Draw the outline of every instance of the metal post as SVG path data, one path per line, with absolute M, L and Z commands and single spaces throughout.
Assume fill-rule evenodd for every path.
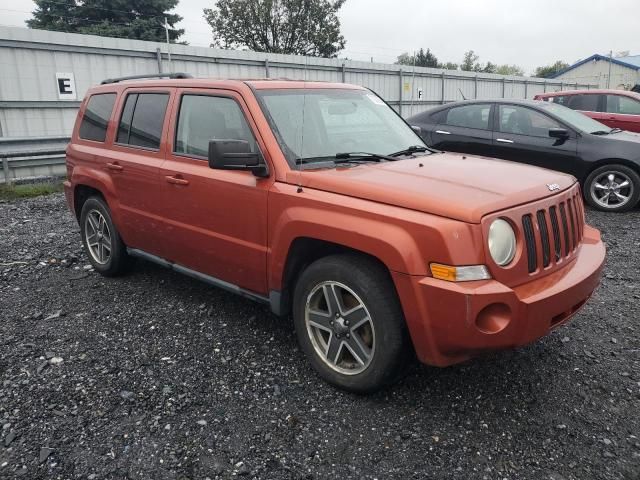
M 610 51 L 609 60 L 609 68 L 607 82 L 607 89 L 611 88 L 610 87 L 611 72 L 612 64 L 612 50 Z
M 158 67 L 158 73 L 161 74 L 162 74 L 162 57 L 160 48 L 156 48 L 156 55 Z
M 264 60 L 265 68 L 265 74 L 266 78 L 270 78 L 269 60 L 268 58 Z
M 3 169 L 5 178 L 5 185 L 11 185 L 10 171 L 9 164 L 9 159 L 4 157 L 2 161 L 3 165 Z
M 399 101 L 398 112 L 401 116 L 402 114 L 402 110 L 403 90 L 403 70 L 399 68 Z
M 545 79 L 543 86 L 544 84 L 543 91 L 545 94 L 547 91 L 547 82 Z
M 503 76 L 502 81 L 502 98 L 507 98 L 505 97 L 506 91 L 505 83 L 505 79 Z
M 171 58 L 170 41 L 169 34 L 169 26 L 166 16 L 164 25 L 166 36 L 168 59 L 169 71 L 171 72 L 172 71 Z
M 342 77 L 342 83 L 346 83 L 346 67 L 345 63 L 342 63 L 341 69 Z
M 575 89 L 578 90 L 578 82 L 576 82 Z
M 478 76 L 476 73 L 476 76 L 474 78 L 474 99 L 477 99 L 478 97 Z
M 525 93 L 524 94 L 524 98 L 527 99 L 528 95 L 528 82 L 526 79 L 524 82 Z
M 564 83 L 562 81 L 560 84 L 560 91 L 563 91 L 564 87 Z
M 442 80 L 441 99 L 441 104 L 445 105 L 445 80 L 446 82 L 445 75 L 445 71 L 443 71 L 442 74 Z

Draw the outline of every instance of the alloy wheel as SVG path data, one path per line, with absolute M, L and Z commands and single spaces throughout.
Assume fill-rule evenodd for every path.
M 596 177 L 590 187 L 590 194 L 593 200 L 599 205 L 604 208 L 611 209 L 617 209 L 627 204 L 634 194 L 634 185 L 631 179 L 625 173 L 618 171 L 606 171 Z
M 315 351 L 319 358 L 332 369 L 342 374 L 353 375 L 361 373 L 370 365 L 375 353 L 375 329 L 367 307 L 357 294 L 343 283 L 328 281 L 316 285 L 308 295 L 305 308 L 305 321 L 308 333 Z
M 102 265 L 107 264 L 111 258 L 112 248 L 112 239 L 109 227 L 102 213 L 98 209 L 93 209 L 86 215 L 85 226 L 85 234 L 88 250 L 93 260 Z

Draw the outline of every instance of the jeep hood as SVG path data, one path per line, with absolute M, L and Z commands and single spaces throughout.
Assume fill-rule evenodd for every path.
M 327 169 L 290 171 L 286 182 L 310 188 L 383 203 L 472 223 L 479 223 L 484 215 L 551 196 L 567 189 L 577 181 L 572 176 L 541 168 L 501 160 L 449 153 L 438 153 L 407 159 L 400 159 L 396 162 L 372 163 Z

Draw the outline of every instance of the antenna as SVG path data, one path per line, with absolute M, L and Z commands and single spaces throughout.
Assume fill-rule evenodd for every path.
M 308 55 L 305 55 L 303 83 L 303 96 L 301 136 L 301 150 L 300 154 L 301 158 L 304 151 L 305 116 L 306 110 L 306 87 L 308 67 Z M 307 49 L 309 44 L 310 14 L 309 2 L 305 0 L 304 4 L 307 8 L 306 35 L 306 43 Z M 300 161 L 298 167 L 298 182 L 297 193 L 303 193 L 302 182 L 302 161 Z
M 163 26 L 165 30 L 166 36 L 167 49 L 168 59 L 169 71 L 172 71 L 170 43 L 169 32 L 170 27 L 167 20 L 167 17 L 164 17 L 164 22 Z

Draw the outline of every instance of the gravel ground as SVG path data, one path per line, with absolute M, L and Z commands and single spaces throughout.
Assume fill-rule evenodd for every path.
M 337 391 L 316 378 L 297 347 L 290 323 L 272 316 L 265 307 L 141 261 L 127 278 L 104 279 L 88 268 L 77 227 L 59 193 L 51 196 L 0 204 L 0 478 L 103 479 L 307 478 L 568 479 L 640 479 L 640 289 L 640 211 L 615 216 L 588 211 L 589 222 L 601 229 L 609 249 L 605 279 L 595 296 L 573 321 L 532 346 L 485 357 L 446 370 L 414 366 L 399 386 L 365 398 Z

